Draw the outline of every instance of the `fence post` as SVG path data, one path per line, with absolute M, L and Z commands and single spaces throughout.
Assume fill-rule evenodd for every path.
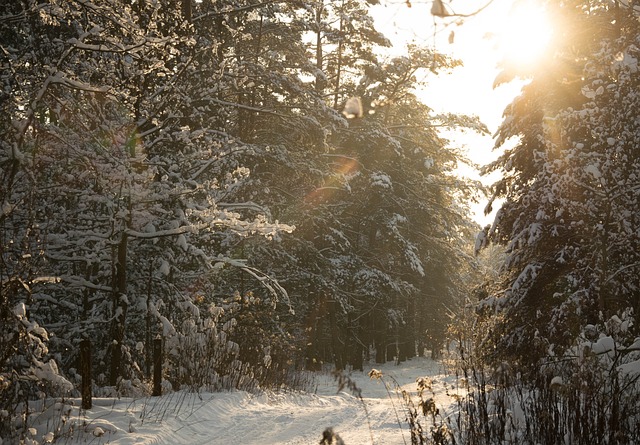
M 87 339 L 83 339 L 80 343 L 80 363 L 82 381 L 81 382 L 81 399 L 82 397 L 81 406 L 83 410 L 92 409 L 92 397 L 91 384 L 92 380 L 91 373 L 91 342 Z
M 152 396 L 161 396 L 162 392 L 161 384 L 162 378 L 162 338 L 156 338 L 153 342 L 153 389 Z

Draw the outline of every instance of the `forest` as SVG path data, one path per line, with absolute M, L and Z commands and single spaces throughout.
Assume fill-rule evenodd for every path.
M 503 374 L 531 393 L 534 423 L 524 435 L 532 443 L 636 443 L 639 426 L 640 338 L 637 319 L 640 308 L 640 4 L 635 0 L 547 0 L 540 2 L 553 18 L 553 37 L 543 62 L 524 68 L 503 64 L 497 83 L 528 79 L 507 109 L 494 139 L 501 156 L 480 171 L 500 175 L 490 188 L 458 174 L 458 167 L 471 161 L 444 135 L 446 130 L 489 133 L 477 116 L 435 112 L 418 94 L 426 82 L 463 64 L 433 47 L 410 44 L 389 57 L 390 40 L 377 29 L 368 9 L 379 0 L 41 0 L 3 0 L 0 23 L 0 438 L 23 438 L 25 408 L 31 400 L 79 393 L 80 342 L 91 340 L 95 393 L 113 396 L 148 390 L 153 370 L 152 340 L 163 340 L 163 390 L 295 388 L 301 370 L 364 370 L 370 363 L 402 362 L 427 352 L 437 359 L 459 347 L 460 373 L 481 388 L 466 406 L 486 407 L 485 376 Z M 469 443 L 488 443 L 505 432 L 469 409 Z M 487 212 L 496 211 L 492 224 L 479 228 L 469 207 L 472 202 L 487 202 Z M 553 422 L 546 421 L 537 403 L 544 403 Z M 456 15 L 448 9 L 431 11 L 438 17 Z

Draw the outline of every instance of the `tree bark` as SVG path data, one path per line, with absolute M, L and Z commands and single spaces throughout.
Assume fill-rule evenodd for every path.
M 92 366 L 91 357 L 91 342 L 87 339 L 83 339 L 80 344 L 80 368 L 82 381 L 81 382 L 81 408 L 85 410 L 92 408 L 92 394 L 91 387 L 92 379 L 91 370 Z
M 186 22 L 191 22 L 192 14 L 192 7 L 191 0 L 182 0 L 181 9 L 182 7 L 182 13 L 184 18 Z
M 336 312 L 337 302 L 334 300 L 329 300 L 329 315 L 330 323 L 331 341 L 331 345 L 333 356 L 335 368 L 339 371 L 344 369 L 343 352 L 340 346 L 339 335 L 338 329 L 336 321 Z
M 383 364 L 386 362 L 387 334 L 386 324 L 384 320 L 384 313 L 379 317 L 375 317 L 373 326 L 374 332 L 374 337 L 376 353 L 376 357 L 375 360 L 377 364 Z
M 323 95 L 326 85 L 325 79 L 322 77 L 324 60 L 323 59 L 322 34 L 322 16 L 324 9 L 323 1 L 321 0 L 316 7 L 316 69 L 317 69 L 315 86 L 317 94 Z
M 127 260 L 128 236 L 123 229 L 120 242 L 117 247 L 117 253 L 115 267 L 115 283 L 113 307 L 114 313 L 114 317 L 112 327 L 112 342 L 111 346 L 112 350 L 110 376 L 110 385 L 115 386 L 122 370 L 122 346 L 124 338 L 126 317 L 128 308 L 128 302 L 126 293 L 127 283 L 127 270 L 126 266 Z
M 341 79 L 342 61 L 343 43 L 344 13 L 344 0 L 342 0 L 340 12 L 339 31 L 339 38 L 337 56 L 336 81 L 334 91 L 334 109 L 338 110 L 337 109 L 339 100 L 339 92 Z
M 162 379 L 162 338 L 156 338 L 153 342 L 153 360 L 154 364 L 153 369 L 153 387 L 152 396 L 162 396 L 162 385 L 161 387 Z

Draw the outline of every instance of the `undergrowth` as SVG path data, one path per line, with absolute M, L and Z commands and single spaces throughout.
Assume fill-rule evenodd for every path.
M 616 317 L 600 326 L 588 326 L 571 347 L 556 353 L 550 347 L 540 360 L 525 367 L 521 364 L 488 360 L 477 346 L 476 339 L 467 337 L 467 329 L 456 338 L 456 345 L 444 362 L 455 379 L 453 384 L 445 388 L 451 402 L 444 408 L 438 405 L 433 381 L 426 377 L 417 378 L 415 392 L 405 391 L 394 378 L 374 369 L 369 372 L 369 377 L 384 382 L 404 444 L 421 445 L 637 445 L 640 432 L 640 338 L 629 338 L 620 328 L 624 323 Z M 347 388 L 362 401 L 361 391 L 349 377 L 336 373 L 339 390 Z M 328 441 L 327 437 L 334 437 L 325 432 L 321 444 L 340 443 Z M 409 430 L 409 441 L 404 435 Z
M 557 352 L 540 336 L 535 341 L 543 344 L 545 352 L 540 359 L 532 363 L 523 364 L 496 361 L 477 345 L 482 330 L 477 327 L 458 332 L 456 352 L 451 356 L 449 365 L 455 374 L 463 396 L 458 398 L 455 420 L 455 442 L 467 445 L 541 445 L 631 445 L 636 444 L 640 428 L 640 339 L 630 340 L 621 326 L 626 326 L 617 316 L 599 326 L 588 325 L 571 347 Z M 479 337 L 470 337 L 474 331 Z
M 447 419 L 436 405 L 433 383 L 429 378 L 425 377 L 416 379 L 417 385 L 415 399 L 409 391 L 404 390 L 394 377 L 385 375 L 377 369 L 372 369 L 368 374 L 369 378 L 381 381 L 386 389 L 388 398 L 391 402 L 394 415 L 404 444 L 408 444 L 404 431 L 408 428 L 403 428 L 404 423 L 408 427 L 411 445 L 444 445 L 456 443 Z M 375 444 L 368 411 L 362 395 L 361 389 L 357 386 L 356 382 L 342 372 L 336 370 L 334 377 L 338 385 L 338 392 L 348 389 L 352 395 L 359 399 L 365 412 L 369 428 L 371 444 Z M 323 432 L 321 445 L 345 445 L 341 438 L 330 427 Z

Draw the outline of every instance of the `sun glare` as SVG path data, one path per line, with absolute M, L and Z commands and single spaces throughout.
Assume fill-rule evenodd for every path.
M 498 49 L 505 62 L 523 68 L 536 64 L 542 56 L 550 41 L 552 33 L 551 24 L 544 10 L 534 2 L 518 2 L 512 9 L 503 21 L 497 28 Z

